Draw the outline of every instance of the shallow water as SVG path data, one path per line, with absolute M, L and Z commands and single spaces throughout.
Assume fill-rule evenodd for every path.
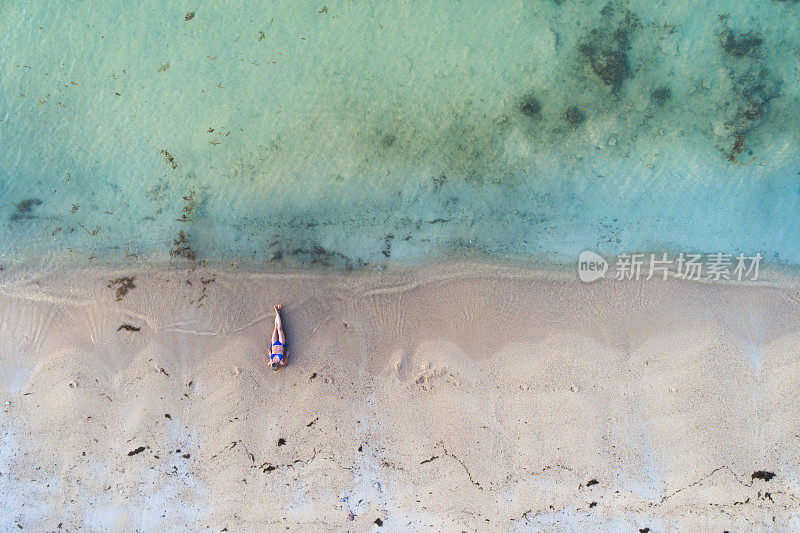
M 207 6 L 188 2 L 48 2 L 33 0 L 0 4 L 0 261 L 4 266 L 191 261 L 227 261 L 365 268 L 466 256 L 571 263 L 584 248 L 607 254 L 655 251 L 762 253 L 770 262 L 800 265 L 800 3 L 792 1 L 686 3 L 672 0 L 656 2 L 539 1 L 492 3 L 478 1 L 375 4 L 349 1 L 308 4 L 231 1 Z

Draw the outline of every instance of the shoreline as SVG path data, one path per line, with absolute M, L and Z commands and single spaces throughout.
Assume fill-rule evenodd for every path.
M 262 274 L 206 269 L 0 272 L 0 394 L 3 402 L 0 494 L 14 511 L 0 513 L 4 527 L 127 529 L 314 529 L 318 530 L 455 529 L 750 529 L 762 525 L 789 530 L 800 523 L 797 421 L 800 417 L 800 305 L 794 277 L 782 285 L 693 283 L 677 280 L 638 282 L 605 280 L 586 285 L 566 274 L 462 263 L 404 272 Z M 289 366 L 276 373 L 269 370 L 264 356 L 274 303 L 283 303 Z M 115 278 L 136 276 L 125 291 Z
M 93 275 L 101 272 L 105 275 L 152 274 L 188 271 L 193 272 L 216 273 L 278 279 L 305 278 L 317 279 L 339 277 L 351 279 L 360 279 L 372 277 L 418 278 L 426 280 L 465 276 L 469 277 L 496 276 L 540 280 L 579 281 L 577 273 L 577 259 L 570 263 L 562 263 L 506 258 L 469 258 L 461 257 L 452 259 L 444 258 L 434 261 L 424 261 L 382 265 L 371 268 L 344 269 L 327 266 L 313 266 L 293 264 L 283 264 L 276 266 L 260 261 L 172 261 L 161 263 L 130 264 L 112 263 L 108 264 L 35 266 L 10 264 L 0 265 L 0 283 L 10 274 L 26 273 L 45 276 L 64 273 Z M 732 280 L 689 279 L 684 281 L 701 285 L 783 287 L 794 287 L 800 284 L 800 266 L 770 263 L 762 263 L 757 281 Z M 630 280 L 615 280 L 610 269 L 605 277 L 606 281 L 625 282 Z M 671 268 L 667 279 L 680 281 Z M 633 281 L 648 282 L 642 274 L 641 279 Z M 264 269 L 265 264 L 272 265 Z

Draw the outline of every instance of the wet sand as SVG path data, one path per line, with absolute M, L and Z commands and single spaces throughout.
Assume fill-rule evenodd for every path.
M 716 285 L 674 281 L 580 283 L 569 275 L 473 265 L 401 273 L 268 275 L 225 270 L 0 272 L 0 398 L 3 402 L 0 456 L 0 524 L 4 529 L 179 530 L 441 530 L 445 531 L 618 529 L 631 531 L 793 529 L 800 527 L 800 471 L 800 292 L 790 275 L 777 284 Z M 275 303 L 283 303 L 290 366 L 276 373 L 268 369 L 265 354 Z

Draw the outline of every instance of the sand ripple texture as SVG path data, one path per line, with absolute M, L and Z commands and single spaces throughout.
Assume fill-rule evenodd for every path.
M 702 285 L 673 280 L 641 283 L 606 281 L 590 284 L 531 273 L 501 273 L 477 269 L 461 273 L 270 276 L 221 271 L 23 273 L 4 271 L 0 288 L 0 394 L 3 400 L 0 457 L 0 522 L 4 529 L 87 529 L 119 531 L 137 529 L 318 530 L 575 530 L 598 529 L 707 531 L 798 528 L 800 511 L 798 468 L 800 299 L 795 286 Z M 265 351 L 274 302 L 284 303 L 290 365 L 276 374 L 266 367 Z

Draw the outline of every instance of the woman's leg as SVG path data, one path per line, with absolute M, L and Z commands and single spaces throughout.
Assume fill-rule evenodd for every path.
M 278 333 L 277 325 L 275 325 L 271 336 L 271 345 L 275 343 L 278 339 L 279 338 Z
M 285 345 L 285 338 L 280 317 L 279 312 L 282 306 L 276 304 L 275 309 L 276 313 L 275 320 L 275 330 L 277 334 L 278 338 L 282 345 Z M 274 338 L 275 333 L 273 333 Z M 275 342 L 273 339 L 273 343 Z

